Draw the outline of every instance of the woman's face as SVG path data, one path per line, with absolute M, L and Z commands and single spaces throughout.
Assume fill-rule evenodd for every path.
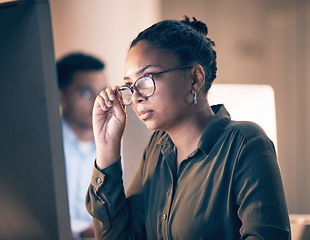
M 134 90 L 132 106 L 140 120 L 144 122 L 149 129 L 154 130 L 163 130 L 168 132 L 177 131 L 184 126 L 189 120 L 192 114 L 193 108 L 192 102 L 193 100 L 193 96 L 191 92 L 192 88 L 192 68 L 184 68 L 186 69 L 172 71 L 155 76 L 156 91 L 150 98 L 142 97 Z M 146 41 L 140 41 L 133 47 L 128 52 L 125 63 L 125 82 L 133 83 L 139 78 L 150 73 L 155 73 L 179 66 L 181 65 L 176 56 L 152 47 Z

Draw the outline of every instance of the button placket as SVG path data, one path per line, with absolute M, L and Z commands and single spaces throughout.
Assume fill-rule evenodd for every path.
M 162 228 L 162 233 L 164 237 L 164 239 L 170 239 L 170 230 L 168 226 L 170 221 L 170 214 L 171 208 L 173 201 L 174 184 L 175 178 L 175 173 L 176 169 L 173 163 L 176 161 L 176 154 L 173 143 L 167 140 L 167 141 L 164 146 L 163 144 L 162 152 L 164 160 L 166 163 L 169 170 L 170 175 L 170 179 L 168 180 L 167 178 L 167 184 L 171 185 L 169 186 L 171 187 L 167 188 L 165 205 L 162 210 L 161 217 L 160 222 L 161 220 Z
M 172 184 L 170 189 L 167 191 L 166 196 L 167 199 L 166 204 L 163 210 L 162 215 L 162 226 L 163 234 L 165 237 L 165 239 L 169 239 L 168 236 L 170 235 L 170 231 L 168 226 L 170 221 L 169 219 L 171 208 L 172 202 L 173 204 L 173 199 L 172 195 L 173 191 L 173 184 Z

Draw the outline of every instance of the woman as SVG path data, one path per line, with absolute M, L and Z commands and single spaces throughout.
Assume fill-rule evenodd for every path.
M 109 88 L 99 94 L 95 102 L 93 112 L 93 126 L 97 150 L 97 157 L 90 186 L 86 200 L 88 210 L 94 218 L 96 239 L 276 239 L 290 239 L 290 228 L 283 187 L 273 144 L 259 126 L 253 123 L 232 121 L 228 113 L 223 105 L 209 106 L 206 96 L 216 76 L 216 53 L 213 48 L 214 42 L 207 38 L 207 26 L 194 18 L 192 22 L 187 17 L 182 21 L 162 21 L 141 32 L 132 43 L 128 52 L 125 63 L 125 86 Z M 140 166 L 125 196 L 123 186 L 120 159 L 121 138 L 125 127 L 126 117 L 124 105 L 131 105 L 139 118 L 150 130 L 155 130 L 144 152 Z

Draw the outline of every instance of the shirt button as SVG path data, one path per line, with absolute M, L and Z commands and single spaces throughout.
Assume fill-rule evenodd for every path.
M 101 184 L 102 183 L 102 179 L 101 178 L 97 178 L 96 180 L 97 184 Z
M 167 218 L 167 214 L 164 214 L 163 216 L 163 220 L 166 220 Z

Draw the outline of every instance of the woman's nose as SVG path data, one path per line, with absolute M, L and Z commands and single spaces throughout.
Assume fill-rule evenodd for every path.
M 148 97 L 144 97 L 139 94 L 134 88 L 133 90 L 132 97 L 132 101 L 135 105 L 137 103 L 141 103 L 141 102 L 146 100 L 147 98 Z

